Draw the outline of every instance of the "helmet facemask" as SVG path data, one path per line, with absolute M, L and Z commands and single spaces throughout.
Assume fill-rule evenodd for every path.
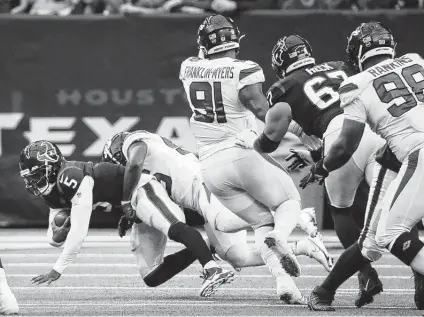
M 21 170 L 20 175 L 23 179 L 27 190 L 31 193 L 36 196 L 45 195 L 49 194 L 53 188 L 55 183 L 55 179 L 52 166 L 47 164 L 40 166 L 34 167 L 31 171 L 28 169 Z

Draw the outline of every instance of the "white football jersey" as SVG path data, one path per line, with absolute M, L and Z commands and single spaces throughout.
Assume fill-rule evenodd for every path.
M 424 60 L 417 54 L 407 54 L 398 58 L 386 60 L 344 81 L 339 90 L 341 105 L 344 109 L 345 117 L 350 119 L 368 123 L 372 130 L 385 139 L 396 157 L 401 161 L 412 151 L 424 146 Z
M 192 131 L 196 138 L 200 159 L 202 160 L 221 150 L 235 146 L 235 136 L 245 129 L 257 130 L 255 116 L 243 106 L 238 97 L 239 90 L 248 85 L 264 82 L 265 78 L 261 67 L 254 62 L 237 60 L 232 58 L 206 59 L 191 57 L 182 63 L 179 77 L 183 83 L 189 104 L 193 112 L 191 119 L 191 125 Z
M 193 179 L 200 174 L 199 162 L 196 156 L 192 153 L 184 149 L 177 146 L 170 141 L 156 134 L 141 130 L 130 134 L 125 138 L 122 149 L 124 156 L 128 161 L 128 151 L 131 145 L 138 141 L 143 141 L 147 146 L 147 151 L 143 166 L 143 172 L 148 173 L 156 177 L 165 187 L 170 195 L 177 203 L 185 197 L 192 188 Z

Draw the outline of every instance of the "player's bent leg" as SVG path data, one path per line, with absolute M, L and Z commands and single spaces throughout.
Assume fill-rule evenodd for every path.
M 167 235 L 170 239 L 183 244 L 188 248 L 199 261 L 203 267 L 205 272 L 204 281 L 200 293 L 201 296 L 211 296 L 221 284 L 233 281 L 234 273 L 230 271 L 224 270 L 214 261 L 211 253 L 206 243 L 199 232 L 185 224 L 185 219 L 183 211 L 170 199 L 165 189 L 155 180 L 151 180 L 138 189 L 136 201 L 136 211 L 139 218 L 143 221 Z
M 281 166 L 267 154 L 263 156 L 255 151 L 250 151 L 248 155 L 242 159 L 238 160 L 234 164 L 244 190 L 265 206 L 274 211 L 275 228 L 267 236 L 265 242 L 269 248 L 279 256 L 285 265 L 286 271 L 293 276 L 300 276 L 300 266 L 293 252 L 287 242 L 289 236 L 298 223 L 301 209 L 300 202 L 300 196 L 292 180 L 282 166 Z
M 19 307 L 17 301 L 8 284 L 4 269 L 0 258 L 0 314 L 7 315 L 18 314 L 19 310 Z
M 411 153 L 404 161 L 397 177 L 390 185 L 384 198 L 383 209 L 377 230 L 376 239 L 380 247 L 386 247 L 393 254 L 406 264 L 410 266 L 419 273 L 424 274 L 424 255 L 423 242 L 411 232 L 412 228 L 424 217 L 424 200 L 420 196 L 424 190 L 424 149 L 420 149 Z
M 266 265 L 265 264 L 258 250 L 249 246 L 247 242 L 247 233 L 245 230 L 234 233 L 227 233 L 214 230 L 209 223 L 206 223 L 204 227 L 211 245 L 214 247 L 219 257 L 231 264 L 235 268 L 237 268 Z

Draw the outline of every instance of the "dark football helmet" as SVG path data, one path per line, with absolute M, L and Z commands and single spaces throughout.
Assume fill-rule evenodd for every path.
M 103 149 L 102 160 L 104 162 L 108 162 L 116 164 L 126 165 L 127 161 L 122 151 L 123 144 L 125 139 L 130 133 L 128 132 L 121 132 L 116 134 L 108 140 Z
M 380 23 L 375 21 L 372 22 L 362 23 L 358 28 L 353 31 L 348 39 L 348 44 L 346 50 L 348 63 L 357 73 L 363 70 L 362 63 L 370 57 L 377 56 L 386 55 L 393 59 L 395 55 L 396 42 L 394 40 L 391 30 Z
M 272 51 L 272 67 L 276 73 L 279 78 L 283 78 L 289 73 L 304 66 L 309 65 L 315 64 L 315 60 L 312 55 L 312 49 L 310 45 L 307 40 L 298 35 L 290 35 L 282 38 L 278 40 Z
M 219 15 L 211 15 L 203 21 L 198 30 L 197 42 L 199 49 L 203 53 L 206 58 L 209 55 L 234 49 L 238 51 L 240 46 L 239 45 L 242 36 L 235 22 L 230 18 Z
M 40 140 L 30 144 L 24 148 L 20 155 L 19 168 L 20 166 L 20 175 L 24 180 L 27 190 L 37 196 L 49 193 L 56 183 L 58 171 L 65 161 L 63 156 L 58 147 L 53 143 L 44 140 Z

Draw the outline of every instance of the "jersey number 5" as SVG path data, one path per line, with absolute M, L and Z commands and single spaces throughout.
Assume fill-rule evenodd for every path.
M 388 108 L 389 113 L 394 117 L 399 117 L 417 105 L 417 100 L 424 103 L 424 69 L 421 65 L 415 64 L 403 69 L 401 73 L 402 79 L 397 73 L 393 72 L 378 78 L 374 80 L 373 85 L 379 98 L 382 102 L 387 104 L 398 98 L 401 98 Z
M 189 87 L 190 97 L 190 105 L 194 114 L 194 120 L 207 123 L 213 123 L 216 116 L 216 121 L 219 123 L 226 123 L 227 121 L 225 115 L 224 107 L 223 103 L 221 87 L 221 83 L 219 82 L 207 83 L 209 82 L 192 82 Z
M 340 70 L 335 71 L 327 72 L 323 74 L 325 76 L 317 76 L 307 81 L 304 85 L 303 89 L 305 94 L 311 102 L 319 108 L 324 109 L 330 106 L 339 101 L 338 89 L 341 83 L 348 77 L 344 71 Z

